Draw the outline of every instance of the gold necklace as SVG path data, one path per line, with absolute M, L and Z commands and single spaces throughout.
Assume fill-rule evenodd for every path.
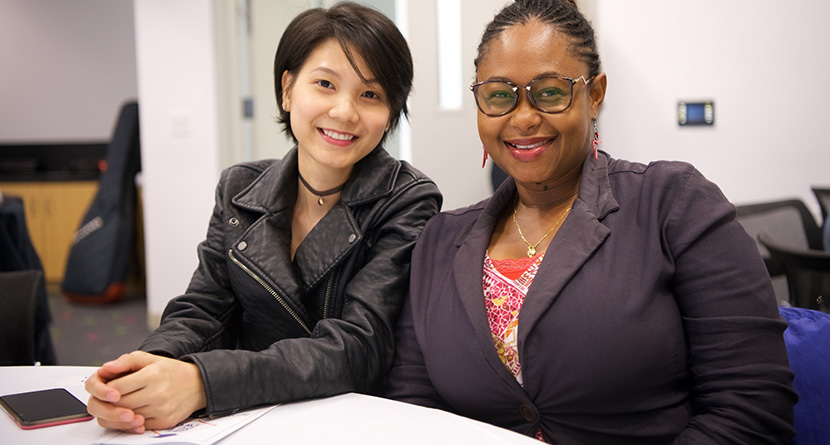
M 518 230 L 518 232 L 521 238 L 528 247 L 527 254 L 528 257 L 533 257 L 536 253 L 536 249 L 541 242 L 558 226 L 565 216 L 571 209 L 569 206 L 562 214 L 551 229 L 538 241 L 535 245 L 530 243 L 525 237 L 519 224 L 517 220 L 518 195 L 514 207 L 513 217 L 512 219 Z

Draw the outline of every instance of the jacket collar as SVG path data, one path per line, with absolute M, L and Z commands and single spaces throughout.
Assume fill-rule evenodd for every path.
M 264 213 L 277 213 L 292 207 L 296 199 L 297 181 L 297 147 L 295 146 L 281 159 L 272 164 L 245 189 L 233 198 L 233 204 Z M 391 193 L 401 164 L 387 153 L 382 147 L 378 146 L 356 164 L 341 194 L 340 201 L 350 207 L 355 206 L 381 198 Z M 355 181 L 359 177 L 361 181 Z
M 619 209 L 619 205 L 615 198 L 611 189 L 608 173 L 612 160 L 606 152 L 599 150 L 597 159 L 593 159 L 592 154 L 584 161 L 579 193 L 576 201 L 581 202 L 580 206 L 597 220 L 601 221 L 609 214 Z M 490 198 L 473 207 L 483 207 L 481 214 L 475 221 L 475 223 L 461 230 L 455 241 L 456 246 L 462 245 L 473 230 L 481 229 L 488 233 L 488 242 L 500 215 L 504 208 L 512 202 L 516 195 L 516 184 L 512 177 L 508 177 Z M 575 201 L 574 206 L 578 206 Z
M 608 167 L 611 161 L 607 153 L 599 152 L 599 159 L 595 160 L 592 153 L 583 166 L 579 195 L 574 203 L 570 214 L 553 239 L 549 250 L 566 253 L 561 255 L 551 255 L 543 261 L 526 298 L 520 313 L 519 345 L 521 349 L 532 327 L 556 299 L 561 291 L 582 266 L 602 244 L 610 234 L 610 229 L 601 223 L 604 217 L 619 208 L 610 186 Z M 482 280 L 484 255 L 499 217 L 505 209 L 511 205 L 516 193 L 516 185 L 512 178 L 508 178 L 496 191 L 492 197 L 476 206 L 482 211 L 472 224 L 460 233 L 456 240 L 457 252 L 452 266 L 458 294 L 475 329 L 482 349 L 491 366 L 504 382 L 518 394 L 524 394 L 510 373 L 501 363 L 493 346 L 483 296 Z M 525 351 L 519 350 L 519 357 L 524 356 Z

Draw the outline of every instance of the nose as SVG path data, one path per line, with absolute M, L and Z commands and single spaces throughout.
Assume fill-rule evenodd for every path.
M 516 107 L 511 114 L 511 122 L 513 126 L 520 130 L 524 131 L 532 129 L 539 125 L 542 121 L 541 112 L 534 107 L 527 96 L 523 94 L 520 96 Z
M 355 103 L 353 102 L 352 98 L 341 96 L 337 100 L 333 105 L 329 112 L 329 116 L 335 119 L 346 122 L 358 122 L 359 117 Z

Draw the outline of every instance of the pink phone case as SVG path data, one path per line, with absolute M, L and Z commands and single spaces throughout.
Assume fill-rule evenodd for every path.
M 66 419 L 50 422 L 33 425 L 26 426 L 21 424 L 16 421 L 15 422 L 20 428 L 26 430 L 35 429 L 53 426 L 74 423 L 92 420 L 93 416 L 89 415 L 85 417 Z

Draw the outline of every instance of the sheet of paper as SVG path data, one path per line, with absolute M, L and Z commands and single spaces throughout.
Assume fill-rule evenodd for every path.
M 155 444 L 177 444 L 210 445 L 224 438 L 272 410 L 277 406 L 271 406 L 262 408 L 240 412 L 226 416 L 214 418 L 199 418 L 189 419 L 173 428 L 164 430 L 149 430 L 140 435 L 130 433 L 120 432 L 106 438 L 96 444 L 101 445 L 132 445 Z

